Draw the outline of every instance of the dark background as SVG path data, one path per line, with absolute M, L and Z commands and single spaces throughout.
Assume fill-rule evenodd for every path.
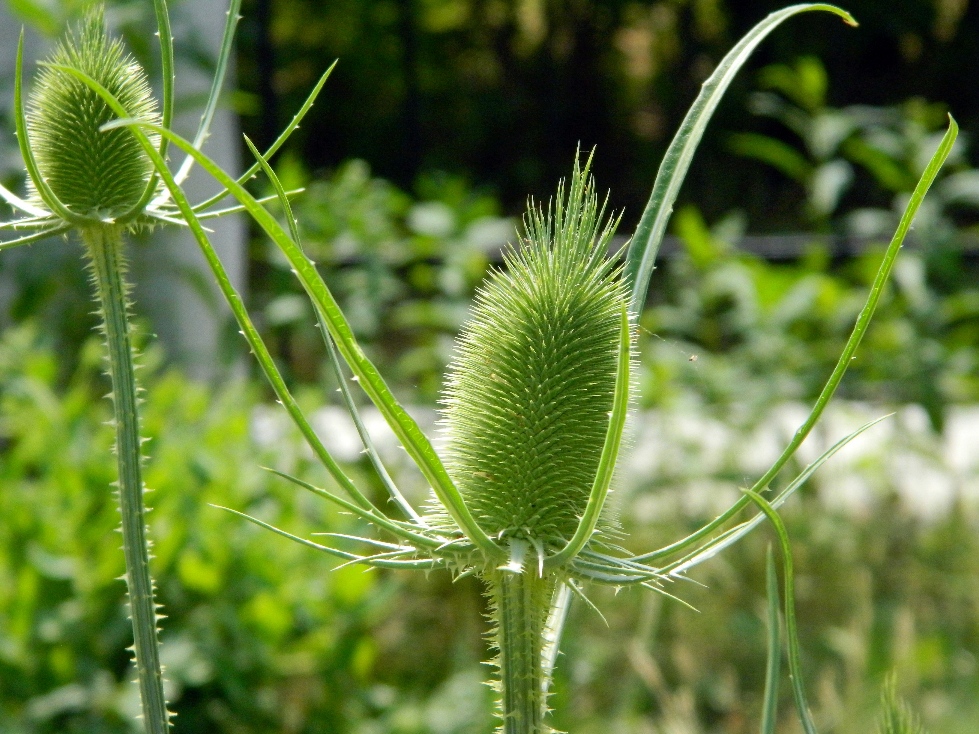
M 288 121 L 324 69 L 336 58 L 340 63 L 296 139 L 302 159 L 311 170 L 332 167 L 351 156 L 368 160 L 376 174 L 408 188 L 420 172 L 436 169 L 465 174 L 472 181 L 491 186 L 509 211 L 520 211 L 528 194 L 546 196 L 567 169 L 576 146 L 597 147 L 596 173 L 600 186 L 611 189 L 615 206 L 626 208 L 625 224 L 635 222 L 645 202 L 660 157 L 704 79 L 739 37 L 783 3 L 745 0 L 604 1 L 562 0 L 380 0 L 376 1 L 246 0 L 239 55 L 240 85 L 251 94 L 242 106 L 245 131 L 267 144 Z M 803 193 L 770 169 L 734 157 L 727 148 L 728 133 L 754 129 L 786 137 L 786 132 L 750 116 L 744 101 L 762 66 L 816 54 L 829 72 L 829 105 L 893 105 L 914 96 L 946 103 L 966 132 L 979 126 L 979 43 L 979 9 L 967 0 L 854 0 L 844 5 L 861 24 L 855 30 L 828 13 L 803 14 L 787 21 L 761 44 L 718 110 L 692 169 L 680 201 L 696 201 L 709 219 L 735 205 L 747 208 L 752 232 L 802 227 L 793 217 Z M 773 199 L 781 201 L 775 216 L 769 213 Z

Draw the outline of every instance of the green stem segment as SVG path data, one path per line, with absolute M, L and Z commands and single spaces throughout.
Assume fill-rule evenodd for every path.
M 116 433 L 116 449 L 119 479 L 118 486 L 127 583 L 134 634 L 134 652 L 146 734 L 166 734 L 169 728 L 169 714 L 166 706 L 160 660 L 154 587 L 149 570 L 149 543 L 146 531 L 141 468 L 141 440 L 139 434 L 138 400 L 128 311 L 127 286 L 124 280 L 125 262 L 122 253 L 122 232 L 117 227 L 95 227 L 82 230 L 82 238 L 92 265 L 93 281 L 101 307 L 111 383 Z
M 541 578 L 529 568 L 523 572 L 497 571 L 488 577 L 494 607 L 500 676 L 500 712 L 503 721 L 500 734 L 543 734 L 552 730 L 544 724 L 549 680 L 544 668 L 545 627 L 554 586 L 554 577 L 549 575 Z

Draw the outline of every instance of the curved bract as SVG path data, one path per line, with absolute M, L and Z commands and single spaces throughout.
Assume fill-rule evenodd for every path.
M 628 250 L 625 268 L 631 287 L 631 309 L 637 313 L 642 309 L 660 245 L 664 236 L 679 191 L 701 139 L 714 112 L 734 77 L 762 40 L 783 22 L 799 13 L 817 11 L 834 13 L 851 26 L 858 25 L 849 13 L 833 5 L 822 3 L 794 5 L 775 11 L 752 28 L 725 56 L 703 85 L 700 93 L 685 117 L 665 154 L 654 182 L 651 194 Z

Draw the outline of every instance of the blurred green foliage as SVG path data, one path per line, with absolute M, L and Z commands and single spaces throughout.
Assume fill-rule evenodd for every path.
M 853 105 L 838 109 L 828 102 L 829 79 L 821 61 L 814 57 L 799 57 L 791 64 L 776 64 L 763 68 L 757 78 L 762 89 L 749 96 L 748 107 L 757 117 L 771 120 L 781 127 L 772 133 L 743 133 L 730 136 L 729 146 L 734 153 L 766 163 L 800 185 L 805 195 L 805 208 L 810 227 L 820 232 L 833 229 L 861 238 L 889 238 L 911 191 L 942 137 L 948 119 L 946 106 L 915 97 L 895 106 Z M 979 173 L 967 165 L 967 139 L 958 142 L 938 184 L 929 193 L 927 204 L 916 219 L 915 241 L 932 252 L 965 245 L 962 235 L 970 230 L 974 236 L 979 206 Z M 975 239 L 968 242 L 975 250 Z
M 358 732 L 359 722 L 386 716 L 395 703 L 403 719 L 423 718 L 432 689 L 454 681 L 443 641 L 415 632 L 431 610 L 414 611 L 400 597 L 410 580 L 348 568 L 334 571 L 327 558 L 272 538 L 208 503 L 244 509 L 307 534 L 313 530 L 350 531 L 351 519 L 325 515 L 318 500 L 297 494 L 259 468 L 263 464 L 316 477 L 290 433 L 271 445 L 254 441 L 256 389 L 233 382 L 217 393 L 157 367 L 158 353 L 146 356 L 148 394 L 142 414 L 149 458 L 145 473 L 152 511 L 150 524 L 159 594 L 167 618 L 163 622 L 164 659 L 179 730 L 207 732 Z M 7 330 L 0 342 L 0 517 L 0 733 L 132 732 L 138 707 L 127 648 L 131 634 L 124 604 L 123 566 L 116 531 L 118 519 L 109 485 L 114 479 L 110 414 L 95 340 L 88 342 L 78 370 L 61 383 L 57 357 L 32 327 Z M 457 657 L 473 666 L 481 654 L 478 635 L 459 642 Z M 439 650 L 439 674 L 415 667 L 415 654 L 427 650 L 434 667 L 433 648 Z M 476 683 L 466 695 L 467 708 L 484 693 Z M 415 733 L 420 725 L 404 724 L 383 729 Z M 477 624 L 477 613 L 459 627 Z
M 351 732 L 357 734 L 489 734 L 492 725 L 481 660 L 487 659 L 478 586 L 470 582 L 334 568 L 335 561 L 262 531 L 208 504 L 239 508 L 297 533 L 350 532 L 358 524 L 259 470 L 262 463 L 321 482 L 325 481 L 294 435 L 271 422 L 253 387 L 234 382 L 215 392 L 158 367 L 159 354 L 147 350 L 145 422 L 155 571 L 165 612 L 163 643 L 179 732 Z M 89 342 L 77 371 L 61 382 L 56 356 L 31 326 L 8 330 L 0 342 L 0 516 L 0 732 L 131 732 L 136 692 L 132 684 L 115 514 L 108 487 L 113 478 L 109 415 L 94 342 Z M 931 520 L 910 515 L 883 483 L 870 511 L 855 516 L 826 509 L 817 482 L 785 511 L 796 550 L 800 627 L 816 716 L 843 734 L 869 731 L 884 674 L 897 668 L 904 694 L 935 732 L 970 733 L 979 715 L 973 693 L 979 682 L 979 521 L 962 506 Z M 764 530 L 698 572 L 697 582 L 671 589 L 701 613 L 652 594 L 593 592 L 608 625 L 581 605 L 574 610 L 556 681 L 557 727 L 578 732 L 652 732 L 681 724 L 687 732 L 752 732 L 760 701 L 764 664 Z M 643 477 L 624 489 L 618 504 L 630 547 L 639 551 L 678 537 L 712 515 L 712 504 L 692 505 L 685 482 L 665 487 L 661 477 Z M 718 492 L 741 481 L 736 469 L 688 465 L 686 481 L 718 481 Z M 684 436 L 666 431 L 665 455 L 682 455 Z M 381 496 L 362 463 L 347 466 L 351 475 Z M 321 394 L 307 392 L 300 397 L 310 409 L 322 402 Z M 735 425 L 736 404 L 716 414 Z M 784 690 L 783 709 L 789 727 L 789 690 Z
M 896 669 L 903 693 L 933 732 L 960 734 L 974 731 L 979 714 L 973 693 L 978 682 L 977 656 L 976 522 L 956 511 L 931 526 L 911 517 L 895 502 L 882 499 L 864 520 L 832 513 L 812 494 L 784 512 L 794 545 L 797 574 L 797 600 L 805 676 L 817 722 L 825 731 L 859 734 L 873 730 L 881 684 L 888 672 Z M 558 672 L 558 727 L 579 732 L 645 732 L 672 731 L 744 733 L 757 731 L 765 666 L 764 550 L 770 539 L 762 531 L 709 564 L 695 579 L 706 587 L 684 584 L 670 590 L 698 608 L 699 614 L 667 600 L 642 593 L 597 594 L 596 602 L 609 621 L 608 627 L 589 610 L 577 607 L 569 624 L 570 634 Z M 628 522 L 630 549 L 651 547 L 710 518 L 706 512 L 689 518 L 663 517 L 641 529 Z M 779 731 L 797 731 L 788 686 L 783 684 Z
M 253 384 L 235 383 L 210 389 L 164 369 L 157 346 L 147 346 L 147 475 L 160 595 L 166 614 L 163 639 L 179 729 L 188 732 L 351 732 L 355 734 L 488 734 L 493 724 L 484 676 L 483 601 L 473 583 L 334 568 L 335 561 L 259 531 L 207 503 L 248 511 L 302 535 L 364 529 L 258 469 L 265 464 L 320 482 L 326 481 Z M 0 342 L 0 487 L 0 732 L 130 732 L 134 705 L 118 545 L 109 487 L 113 477 L 108 409 L 94 342 L 86 341 L 76 360 L 62 360 L 49 332 L 28 325 L 7 330 Z M 835 360 L 876 267 L 877 251 L 839 262 L 814 245 L 799 261 L 772 263 L 736 250 L 745 217 L 736 213 L 709 225 L 697 209 L 686 207 L 673 220 L 683 248 L 660 266 L 650 307 L 644 315 L 643 404 L 655 421 L 697 420 L 699 433 L 721 424 L 740 436 L 733 453 L 709 459 L 678 426 L 663 429 L 656 451 L 674 459 L 655 473 L 631 477 L 618 496 L 630 548 L 640 551 L 680 537 L 714 515 L 719 499 L 744 481 L 757 430 L 784 406 L 811 398 Z M 796 551 L 805 665 L 817 717 L 842 734 L 862 734 L 874 726 L 880 685 L 888 672 L 898 670 L 902 693 L 932 731 L 967 734 L 979 718 L 972 693 L 979 683 L 978 519 L 966 504 L 926 517 L 910 514 L 890 482 L 894 445 L 881 441 L 879 451 L 861 460 L 861 476 L 873 477 L 871 505 L 854 514 L 827 506 L 823 494 L 842 478 L 826 469 L 785 510 Z M 327 178 L 313 179 L 288 158 L 278 166 L 287 185 L 308 187 L 294 202 L 309 252 L 321 265 L 395 390 L 430 405 L 471 293 L 515 226 L 489 197 L 450 177 L 424 179 L 413 196 L 372 175 L 364 162 L 352 161 Z M 758 719 L 764 666 L 763 530 L 698 573 L 699 582 L 674 589 L 700 613 L 650 594 L 594 594 L 609 626 L 581 606 L 574 610 L 556 680 L 557 727 L 577 732 L 750 732 Z M 927 251 L 908 247 L 843 391 L 851 400 L 924 405 L 939 431 L 950 409 L 976 400 L 979 315 L 974 288 L 947 289 L 926 268 Z M 331 401 L 312 317 L 282 264 L 259 242 L 254 243 L 256 313 L 310 410 Z M 347 467 L 352 476 L 382 496 L 363 462 Z M 909 440 L 898 450 L 930 453 L 933 445 Z M 791 731 L 789 691 L 783 691 L 784 726 Z
M 516 221 L 501 216 L 498 201 L 456 177 L 437 175 L 422 177 L 416 184 L 414 197 L 372 174 L 366 162 L 350 160 L 328 176 L 310 179 L 302 166 L 288 158 L 278 167 L 285 186 L 307 188 L 293 203 L 307 254 L 322 266 L 327 283 L 335 293 L 359 339 L 373 348 L 375 357 L 388 367 L 388 374 L 414 401 L 433 402 L 440 386 L 443 369 L 450 356 L 452 339 L 466 317 L 471 296 L 505 243 L 516 241 Z M 308 300 L 296 291 L 288 264 L 271 242 L 259 239 L 252 243 L 252 302 L 263 312 L 265 326 L 300 379 L 315 380 L 326 367 L 322 344 Z
M 737 216 L 730 216 L 709 228 L 697 210 L 687 207 L 677 212 L 674 222 L 686 252 L 662 267 L 652 303 L 640 322 L 653 337 L 647 340 L 647 381 L 642 398 L 646 405 L 668 404 L 671 399 L 694 390 L 706 403 L 735 404 L 762 416 L 778 401 L 811 400 L 818 393 L 845 343 L 880 260 L 882 245 L 844 262 L 835 262 L 816 241 L 798 261 L 772 263 L 736 249 Z M 942 261 L 921 247 L 909 246 L 903 251 L 875 319 L 841 388 L 843 398 L 887 404 L 919 404 L 926 409 L 934 429 L 942 430 L 948 405 L 973 402 L 979 398 L 979 288 L 965 285 L 977 268 L 958 251 L 946 248 L 941 254 L 949 268 L 957 268 L 956 284 L 949 284 L 927 264 Z M 698 354 L 696 372 L 685 369 L 688 356 Z

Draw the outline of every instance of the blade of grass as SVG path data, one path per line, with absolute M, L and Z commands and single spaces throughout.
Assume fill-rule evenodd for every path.
M 555 587 L 546 624 L 544 630 L 543 665 L 542 663 L 545 684 L 549 684 L 555 667 L 564 626 L 571 606 L 572 591 L 567 582 L 558 582 Z
M 777 722 L 778 690 L 781 656 L 781 645 L 778 582 L 773 551 L 769 544 L 766 554 L 766 575 L 768 634 L 768 650 L 760 734 L 775 734 L 775 727 Z
M 317 308 L 317 320 L 341 394 L 374 470 L 392 499 L 407 516 L 424 527 L 425 523 L 400 492 L 384 466 L 364 425 L 342 370 L 334 341 L 325 325 L 322 313 Z M 247 136 L 244 136 L 245 142 L 275 189 L 278 200 L 283 210 L 293 240 L 297 246 L 302 247 L 299 228 L 285 190 L 273 169 Z
M 202 213 L 192 208 L 199 221 L 205 221 L 221 217 L 229 214 L 240 213 L 246 211 L 245 206 L 235 205 Z M 148 212 L 149 216 L 156 218 L 163 222 L 172 223 L 182 226 L 187 226 L 185 221 L 180 218 L 180 211 L 169 207 L 165 209 L 159 209 Z M 257 199 L 259 203 L 263 204 L 279 200 L 275 194 Z M 294 196 L 306 190 L 301 188 L 299 189 L 292 189 L 286 192 L 287 196 Z M 213 231 L 205 228 L 209 232 Z
M 633 581 L 659 581 L 663 577 L 657 572 L 631 568 L 620 563 L 589 560 L 588 554 L 584 553 L 574 559 L 574 566 L 575 570 L 598 571 L 608 574 L 618 574 L 629 578 Z
M 28 244 L 51 237 L 67 233 L 72 228 L 65 226 L 47 229 L 14 239 L 4 241 L 0 240 L 0 250 L 10 249 L 19 246 Z
M 392 568 L 432 569 L 439 563 L 433 559 L 400 559 L 401 556 L 411 555 L 409 552 L 402 551 L 389 553 L 380 553 L 367 556 L 361 556 L 357 558 L 335 566 L 333 570 L 336 571 L 352 565 L 360 564 L 377 567 Z
M 202 221 L 220 217 L 229 214 L 244 212 L 246 207 L 240 205 L 236 205 L 220 209 L 209 211 L 205 213 L 197 213 L 198 219 Z M 258 202 L 263 204 L 278 200 L 278 196 L 272 195 L 257 199 Z M 287 197 L 292 197 L 304 192 L 304 188 L 292 189 L 285 192 Z
M 573 579 L 569 579 L 566 584 L 570 592 L 576 597 L 582 600 L 588 608 L 592 610 L 607 627 L 609 626 L 608 621 L 597 606 L 585 594 L 581 588 L 577 585 Z M 544 685 L 544 694 L 547 690 L 546 685 Z M 546 684 L 546 680 L 541 683 Z
M 777 535 L 782 556 L 784 577 L 784 608 L 790 677 L 796 706 L 805 734 L 818 734 L 807 703 L 801 669 L 799 640 L 795 616 L 794 583 L 794 574 L 791 547 L 786 529 L 776 510 L 760 495 L 750 490 L 742 490 L 750 500 L 755 503 L 773 525 Z
M 245 513 L 219 505 L 211 504 L 212 507 L 231 513 L 252 523 L 305 546 L 354 563 L 361 562 L 380 567 L 397 568 L 413 567 L 418 568 L 434 568 L 439 562 L 434 559 L 420 559 L 416 561 L 404 562 L 385 561 L 381 559 L 373 560 L 377 557 L 366 557 L 320 544 L 301 537 L 265 522 Z
M 1 184 L 0 185 L 0 198 L 3 198 L 10 206 L 34 217 L 48 217 L 49 213 L 33 205 L 29 202 L 19 197 Z
M 153 0 L 154 12 L 156 17 L 161 56 L 162 90 L 162 125 L 168 129 L 172 126 L 175 104 L 175 72 L 173 38 L 166 0 Z M 158 151 L 161 157 L 166 159 L 169 141 L 161 139 Z
M 431 537 L 420 532 L 413 531 L 383 515 L 373 511 L 367 510 L 325 490 L 288 474 L 272 469 L 266 469 L 270 472 L 306 490 L 335 504 L 367 521 L 400 537 L 426 547 L 437 548 L 443 545 L 447 539 L 440 536 Z
M 60 220 L 53 216 L 46 211 L 42 216 L 33 216 L 27 217 L 17 220 L 11 220 L 4 222 L 0 222 L 0 231 L 5 230 L 13 230 L 34 229 L 48 227 L 59 226 L 63 224 Z
M 663 158 L 648 202 L 629 246 L 626 258 L 625 275 L 632 288 L 630 310 L 637 319 L 642 309 L 658 252 L 675 200 L 709 120 L 735 75 L 760 42 L 785 20 L 799 13 L 810 11 L 826 11 L 837 14 L 848 24 L 855 26 L 857 22 L 845 11 L 830 4 L 802 4 L 788 7 L 771 14 L 759 23 L 732 48 L 704 84 L 700 93 L 687 114 Z
M 378 477 L 386 489 L 391 499 L 407 517 L 423 527 L 427 527 L 427 523 L 414 509 L 397 487 L 382 461 L 361 417 L 348 385 L 346 377 L 343 372 L 336 346 L 323 320 L 322 314 L 318 312 L 317 317 L 319 328 L 326 346 L 332 370 L 345 404 L 369 459 Z
M 318 537 L 327 537 L 345 540 L 349 540 L 387 550 L 396 551 L 404 551 L 409 550 L 408 546 L 382 541 L 372 538 L 341 533 L 331 532 L 314 532 L 310 535 Z M 416 549 L 410 548 L 411 552 L 416 552 Z

